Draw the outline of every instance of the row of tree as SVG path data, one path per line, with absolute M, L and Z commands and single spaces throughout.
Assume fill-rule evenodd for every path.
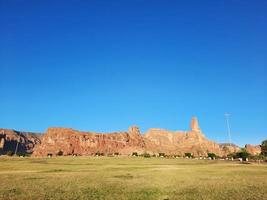
M 233 158 L 235 159 L 242 158 L 242 160 L 252 159 L 255 160 L 266 160 L 267 158 L 267 140 L 264 140 L 260 146 L 261 146 L 261 154 L 259 155 L 252 155 L 247 152 L 245 148 L 243 148 L 238 152 L 227 155 L 228 158 Z M 151 155 L 148 153 L 144 153 L 139 155 L 137 152 L 133 152 L 132 155 L 133 156 L 140 156 L 148 158 L 151 157 L 156 157 L 156 155 Z M 169 156 L 171 155 L 165 155 L 165 153 L 159 153 L 158 157 L 181 157 L 181 155 L 175 155 Z M 209 152 L 208 155 L 209 158 L 214 159 L 219 158 L 215 153 Z M 185 153 L 183 157 L 192 158 L 195 156 L 192 153 L 188 152 L 186 153 Z M 23 153 L 19 153 L 16 155 L 21 156 L 29 156 L 29 154 Z M 8 151 L 7 154 L 8 156 L 12 156 L 14 153 L 12 151 Z M 102 156 L 105 154 L 97 152 L 99 153 L 94 154 L 97 156 Z M 60 156 L 64 155 L 63 154 L 62 150 L 61 152 L 60 150 L 57 155 Z M 115 153 L 114 155 L 119 155 L 119 153 Z
M 242 148 L 240 151 L 233 153 L 227 155 L 227 158 L 240 159 L 240 158 L 244 161 L 248 159 L 257 160 L 266 160 L 267 158 L 267 140 L 264 140 L 261 145 L 261 154 L 257 155 L 251 155 L 250 152 L 249 154 L 245 148 Z M 158 157 L 179 157 L 194 158 L 194 156 L 192 153 L 188 152 L 183 155 L 184 156 L 179 155 L 175 155 L 169 156 L 171 155 L 165 155 L 165 153 L 159 153 Z M 149 157 L 156 157 L 156 155 L 151 155 L 148 153 L 138 154 L 137 152 L 133 152 L 132 155 L 133 156 L 139 156 L 148 158 Z M 210 152 L 209 152 L 207 157 L 211 159 L 214 159 L 221 158 L 214 153 Z

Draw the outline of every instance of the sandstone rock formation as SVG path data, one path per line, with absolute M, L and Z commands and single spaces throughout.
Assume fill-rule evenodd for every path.
M 260 145 L 255 145 L 255 146 L 250 144 L 246 144 L 245 147 L 246 151 L 252 155 L 259 155 L 261 153 L 261 149 Z
M 14 153 L 17 146 L 17 141 L 18 143 L 17 153 L 32 153 L 33 149 L 34 148 L 36 144 L 40 144 L 42 135 L 37 133 L 27 132 L 23 132 L 7 129 L 0 129 L 0 154 L 4 154 L 8 151 L 12 151 Z
M 191 130 L 187 131 L 171 131 L 160 129 L 150 129 L 142 136 L 138 127 L 134 126 L 129 128 L 128 132 L 118 132 L 103 134 L 104 133 L 84 132 L 66 128 L 49 128 L 43 136 L 41 144 L 37 145 L 34 149 L 33 156 L 47 156 L 48 154 L 57 155 L 61 154 L 66 155 L 91 155 L 102 154 L 106 155 L 113 154 L 130 155 L 134 152 L 141 153 L 147 152 L 153 154 L 163 153 L 171 155 L 184 155 L 184 153 L 189 152 L 197 156 L 206 156 L 209 151 L 221 156 L 225 154 L 218 144 L 212 141 L 206 139 L 199 126 L 197 118 L 193 118 L 191 122 Z
M 234 144 L 230 143 L 222 143 L 220 144 L 219 144 L 221 151 L 226 155 L 233 153 L 235 153 L 241 150 L 242 149 L 238 146 Z
M 104 155 L 113 154 L 126 154 L 124 155 L 131 154 L 133 151 L 141 153 L 145 148 L 145 143 L 143 138 L 140 133 L 139 129 L 136 127 L 130 127 L 128 132 L 120 132 L 105 134 L 89 132 L 85 132 L 77 131 L 72 129 L 64 128 L 49 128 L 42 139 L 42 143 L 35 148 L 33 155 L 36 156 L 46 156 L 49 154 L 56 155 L 60 153 L 64 155 L 87 155 L 106 154 Z
M 191 121 L 191 126 L 190 126 L 192 131 L 197 132 L 201 132 L 201 130 L 199 126 L 198 121 L 196 117 L 193 117 Z
M 161 152 L 165 152 L 169 154 L 180 155 L 185 155 L 183 154 L 189 152 L 197 156 L 206 156 L 208 152 L 212 152 L 218 155 L 224 155 L 219 146 L 219 145 L 212 141 L 206 139 L 204 135 L 199 127 L 197 118 L 194 117 L 191 122 L 191 131 L 169 131 L 161 129 L 151 129 L 143 136 L 150 142 L 147 142 L 148 150 L 154 153 Z

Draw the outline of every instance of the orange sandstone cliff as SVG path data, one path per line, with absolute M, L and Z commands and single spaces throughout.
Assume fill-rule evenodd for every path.
M 8 129 L 4 129 L 0 128 L 0 155 L 3 154 L 4 154 L 9 151 L 12 151 L 14 154 L 16 149 L 17 149 L 17 153 L 27 153 L 31 154 L 32 153 L 35 146 L 36 145 L 41 143 L 42 134 L 29 132 L 24 132 Z
M 160 129 L 150 129 L 142 136 L 138 127 L 134 126 L 129 128 L 127 132 L 102 133 L 86 132 L 77 131 L 72 129 L 64 128 L 48 128 L 42 139 L 41 143 L 34 148 L 33 156 L 46 156 L 49 154 L 55 155 L 59 154 L 68 155 L 91 155 L 100 154 L 109 155 L 113 154 L 130 155 L 134 152 L 141 153 L 145 153 L 145 152 L 153 154 L 163 153 L 171 155 L 184 155 L 184 153 L 189 152 L 197 156 L 206 156 L 208 152 L 212 152 L 218 155 L 223 156 L 225 153 L 218 144 L 205 138 L 205 136 L 199 127 L 197 118 L 193 118 L 190 124 L 191 130 L 187 131 L 171 131 Z

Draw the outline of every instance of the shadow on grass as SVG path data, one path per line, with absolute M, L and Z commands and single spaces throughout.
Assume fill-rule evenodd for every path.
M 133 176 L 131 174 L 128 174 L 124 175 L 117 175 L 113 176 L 114 178 L 127 179 L 133 179 Z
M 40 173 L 53 173 L 66 172 L 73 172 L 71 170 L 61 169 L 52 169 L 50 170 L 40 171 Z

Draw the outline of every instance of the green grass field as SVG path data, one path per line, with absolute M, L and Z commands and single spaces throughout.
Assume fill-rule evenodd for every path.
M 73 157 L 43 158 L 16 158 L 0 157 L 0 199 L 17 199 L 21 200 L 55 199 L 70 200 L 79 199 L 137 199 L 144 200 L 153 199 L 160 200 L 167 199 L 171 200 L 176 199 L 208 199 L 212 200 L 221 199 L 253 199 L 258 200 L 267 199 L 267 165 L 263 164 L 242 164 L 234 162 L 179 159 L 149 158 L 99 157 Z

